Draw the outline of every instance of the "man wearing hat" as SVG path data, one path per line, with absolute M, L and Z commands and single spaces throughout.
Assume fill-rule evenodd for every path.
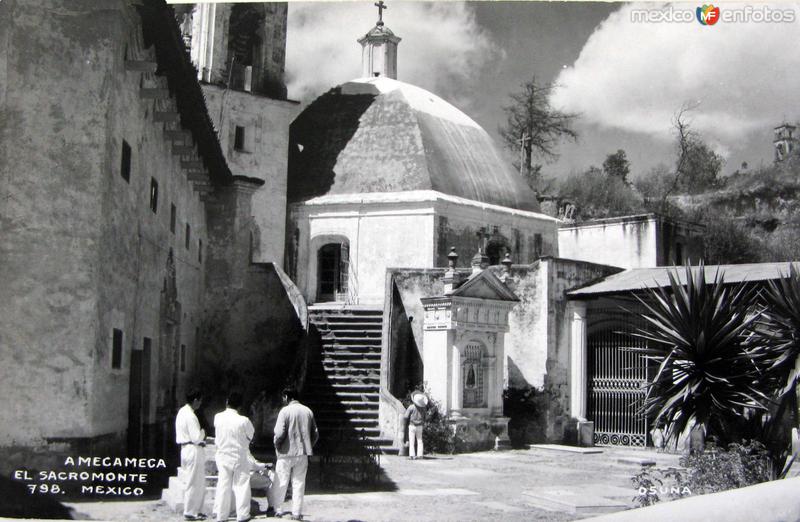
M 427 417 L 428 398 L 422 391 L 414 391 L 411 397 L 412 403 L 407 409 L 405 413 L 405 419 L 408 425 L 409 458 L 413 460 L 419 458 L 423 458 L 423 433 L 424 423 Z

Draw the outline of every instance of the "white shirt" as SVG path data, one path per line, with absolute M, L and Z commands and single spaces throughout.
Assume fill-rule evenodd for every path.
M 197 417 L 191 405 L 185 404 L 179 411 L 176 417 L 175 425 L 176 431 L 176 443 L 183 444 L 189 443 L 198 444 L 204 441 L 205 437 L 205 433 L 201 428 Z
M 248 418 L 241 415 L 233 409 L 228 408 L 214 417 L 216 452 L 217 456 L 223 456 L 237 459 L 240 463 L 244 463 L 248 461 L 250 443 L 254 435 L 254 428 L 251 422 Z

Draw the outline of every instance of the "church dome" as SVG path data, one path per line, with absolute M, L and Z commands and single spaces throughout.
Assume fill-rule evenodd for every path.
M 505 160 L 486 131 L 461 111 L 437 96 L 421 88 L 383 76 L 353 80 L 336 87 L 316 99 L 295 119 L 290 128 L 288 195 L 290 202 L 303 201 L 323 195 L 431 190 L 476 201 L 529 211 L 540 210 L 535 195 L 522 178 Z

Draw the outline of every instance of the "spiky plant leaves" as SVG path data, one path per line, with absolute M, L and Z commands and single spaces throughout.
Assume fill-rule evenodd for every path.
M 783 275 L 781 279 L 769 281 L 761 294 L 766 306 L 754 330 L 754 342 L 768 346 L 771 355 L 769 370 L 780 381 L 782 388 L 779 395 L 784 396 L 796 388 L 800 374 L 797 362 L 800 355 L 800 271 L 797 265 L 791 264 L 788 274 Z
M 639 331 L 636 335 L 648 341 L 648 347 L 644 349 L 648 358 L 658 363 L 658 368 L 648 388 L 641 414 L 655 417 L 656 425 L 664 424 L 666 438 L 676 444 L 679 435 L 695 422 L 723 440 L 727 439 L 727 427 L 746 410 L 765 409 L 770 400 L 763 386 L 768 359 L 766 351 L 759 346 L 747 343 L 749 327 L 758 317 L 754 310 L 757 294 L 756 287 L 744 283 L 725 285 L 723 274 L 716 271 L 708 282 L 705 267 L 701 264 L 694 268 L 686 266 L 683 281 L 677 269 L 669 272 L 669 286 L 649 289 L 643 297 L 636 296 L 645 310 L 643 316 L 650 328 Z

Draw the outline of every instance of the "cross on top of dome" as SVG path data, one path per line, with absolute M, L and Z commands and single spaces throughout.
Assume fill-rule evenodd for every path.
M 379 18 L 376 24 L 378 26 L 383 26 L 384 24 L 382 17 L 383 10 L 388 9 L 388 6 L 386 6 L 383 0 L 380 0 L 374 4 L 378 9 L 379 14 Z

